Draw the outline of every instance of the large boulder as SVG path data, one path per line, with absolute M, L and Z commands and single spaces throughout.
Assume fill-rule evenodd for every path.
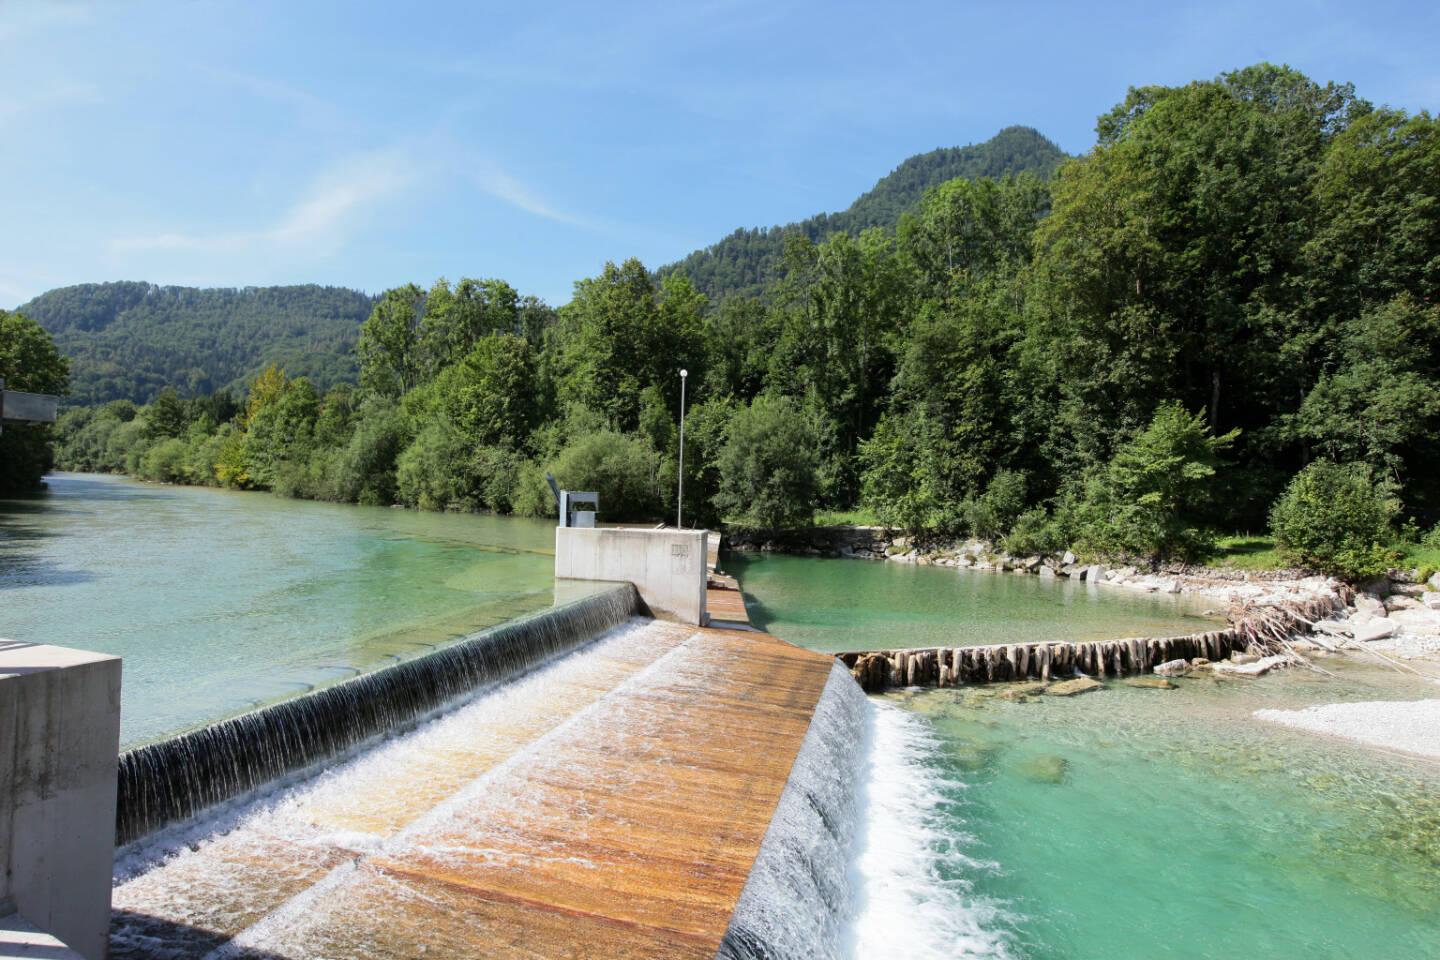
M 1359 642 L 1368 642 L 1391 637 L 1401 629 L 1401 624 L 1394 620 L 1382 617 L 1378 617 L 1365 623 L 1356 625 L 1354 629 L 1354 639 Z
M 1354 604 L 1357 613 L 1369 614 L 1374 617 L 1384 617 L 1386 610 L 1385 605 L 1378 597 L 1364 594 L 1356 595 Z
M 1082 677 L 1049 685 L 1044 691 L 1045 695 L 1058 696 L 1070 696 L 1095 690 L 1103 689 L 1103 684 L 1089 677 Z

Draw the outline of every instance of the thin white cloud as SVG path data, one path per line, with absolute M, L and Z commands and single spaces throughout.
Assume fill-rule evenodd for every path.
M 9 43 L 31 34 L 55 27 L 69 28 L 92 23 L 94 19 L 89 5 L 75 0 L 8 0 L 0 5 L 0 42 Z
M 335 116 L 341 112 L 337 105 L 304 89 L 272 79 L 206 65 L 198 68 L 204 73 L 221 83 L 247 91 L 255 96 L 292 106 L 304 112 L 327 117 Z
M 299 199 L 274 223 L 254 230 L 210 233 L 169 231 L 151 235 L 115 238 L 110 245 L 112 255 L 161 250 L 205 252 L 228 252 L 260 248 L 302 249 L 319 252 L 338 249 L 344 244 L 352 230 L 358 226 L 365 209 L 404 188 L 414 180 L 404 154 L 395 150 L 358 156 L 315 182 L 307 194 Z
M 474 173 L 475 183 L 487 194 L 534 215 L 565 224 L 594 230 L 594 224 L 557 208 L 540 197 L 527 185 L 493 164 L 487 164 Z
M 0 124 L 9 125 L 29 114 L 49 112 L 60 106 L 73 103 L 101 103 L 103 99 L 98 84 L 66 81 L 50 87 L 33 89 L 18 97 L 7 97 L 0 101 Z

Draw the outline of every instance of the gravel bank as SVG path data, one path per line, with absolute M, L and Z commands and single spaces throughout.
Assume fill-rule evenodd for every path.
M 1369 745 L 1404 751 L 1440 759 L 1440 699 L 1418 701 L 1341 703 L 1315 706 L 1295 711 L 1264 709 L 1253 714 L 1263 720 L 1314 732 L 1329 734 Z

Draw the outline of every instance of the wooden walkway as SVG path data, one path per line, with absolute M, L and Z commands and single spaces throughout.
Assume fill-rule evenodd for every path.
M 507 701 L 492 697 L 389 749 L 394 758 L 365 759 L 292 801 L 117 888 L 112 959 L 146 955 L 164 943 L 185 943 L 197 956 L 228 942 L 227 955 L 263 957 L 711 958 L 716 954 L 834 661 L 750 629 L 705 629 L 655 621 L 600 644 L 514 687 Z M 710 590 L 711 615 L 744 624 L 740 594 L 719 584 Z

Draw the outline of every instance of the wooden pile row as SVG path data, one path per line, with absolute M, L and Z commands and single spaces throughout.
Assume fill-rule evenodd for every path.
M 932 648 L 842 653 L 838 656 L 866 692 L 878 692 L 892 686 L 950 686 L 1071 676 L 1077 672 L 1100 677 L 1147 673 L 1156 665 L 1177 659 L 1207 658 L 1216 661 L 1247 645 L 1247 639 L 1233 628 L 1191 635 L 1165 638 L 1136 638 L 1075 643 L 1049 642 L 953 648 Z

